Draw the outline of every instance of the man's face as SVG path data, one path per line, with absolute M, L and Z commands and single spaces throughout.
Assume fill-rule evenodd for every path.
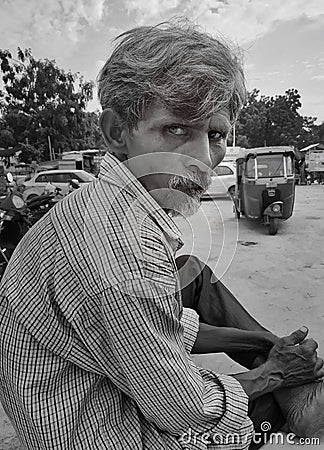
M 210 176 L 212 171 L 223 159 L 226 149 L 226 140 L 231 127 L 228 110 L 222 110 L 211 117 L 195 123 L 190 123 L 179 117 L 175 116 L 172 112 L 161 106 L 154 104 L 147 110 L 145 119 L 139 122 L 137 128 L 124 134 L 128 153 L 127 166 L 162 207 L 170 211 L 175 215 L 179 214 L 187 216 L 193 214 L 200 207 L 200 197 L 207 189 L 211 181 Z

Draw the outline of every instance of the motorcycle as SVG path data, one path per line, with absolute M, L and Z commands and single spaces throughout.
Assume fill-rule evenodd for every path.
M 2 276 L 9 261 L 16 247 L 22 238 L 33 225 L 42 217 L 55 205 L 60 194 L 60 188 L 56 188 L 53 192 L 36 196 L 26 202 L 24 201 L 22 193 L 18 189 L 10 188 L 13 178 L 11 173 L 7 173 L 7 178 L 9 189 L 7 196 L 0 201 L 0 277 Z
M 0 276 L 2 276 L 8 263 L 10 258 L 19 242 L 26 233 L 32 224 L 29 218 L 28 208 L 21 194 L 12 190 L 10 190 L 6 197 L 0 202 L 0 255 L 1 259 L 0 264 Z M 7 178 L 9 185 L 13 182 L 12 174 L 8 173 Z
M 19 189 L 14 190 L 11 186 L 13 181 L 12 173 L 7 173 L 7 180 L 9 187 L 9 192 L 6 197 L 0 200 L 0 279 L 3 274 L 11 256 L 19 242 L 29 229 L 55 205 L 64 195 L 60 192 L 61 188 L 51 185 L 46 186 L 46 190 L 43 194 L 33 197 L 25 202 Z M 71 179 L 68 194 L 80 187 L 78 180 Z
M 40 195 L 34 196 L 29 200 L 26 201 L 26 204 L 30 212 L 30 219 L 33 225 L 35 223 L 51 209 L 63 195 L 60 192 L 62 188 L 56 187 L 54 190 L 48 190 L 44 192 L 44 193 Z

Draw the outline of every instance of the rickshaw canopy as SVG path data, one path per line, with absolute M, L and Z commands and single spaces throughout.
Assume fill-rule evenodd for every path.
M 241 151 L 236 159 L 236 161 L 237 161 L 241 159 L 246 159 L 250 157 L 257 157 L 258 155 L 275 154 L 282 154 L 286 155 L 288 154 L 294 156 L 296 155 L 295 151 L 292 147 L 288 146 L 273 146 L 271 147 L 259 147 L 241 150 Z

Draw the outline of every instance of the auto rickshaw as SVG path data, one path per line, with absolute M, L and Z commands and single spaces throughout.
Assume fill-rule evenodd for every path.
M 254 220 L 261 220 L 263 224 L 267 226 L 270 235 L 277 234 L 278 220 L 287 220 L 292 214 L 294 205 L 295 191 L 294 163 L 295 157 L 295 152 L 291 147 L 285 146 L 279 146 L 277 147 L 264 147 L 249 149 L 245 150 L 236 160 L 237 178 L 234 200 L 234 212 L 238 220 L 242 213 L 247 219 Z

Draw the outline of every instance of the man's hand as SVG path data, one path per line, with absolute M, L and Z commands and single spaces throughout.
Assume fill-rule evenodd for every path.
M 324 376 L 323 360 L 317 356 L 316 350 L 318 346 L 316 342 L 312 339 L 305 340 L 308 330 L 305 326 L 286 337 L 280 338 L 270 351 L 267 359 L 265 363 L 254 369 L 243 373 L 233 375 L 241 384 L 243 388 L 251 400 L 267 393 L 272 392 L 285 387 L 299 386 L 321 378 Z
M 271 372 L 282 379 L 282 387 L 290 387 L 308 383 L 323 377 L 324 376 L 323 359 L 318 357 L 316 352 L 318 345 L 313 339 L 305 339 L 309 330 L 305 327 L 301 328 L 290 335 L 279 339 L 279 341 L 270 351 L 266 363 Z

